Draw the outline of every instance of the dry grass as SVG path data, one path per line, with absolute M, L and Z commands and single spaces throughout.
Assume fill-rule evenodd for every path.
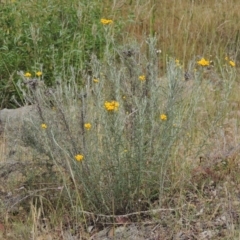
M 110 8 L 105 14 L 108 15 L 110 10 L 113 11 L 116 21 L 120 16 L 122 21 L 133 20 L 125 24 L 126 34 L 124 32 L 123 41 L 128 41 L 130 36 L 134 36 L 141 42 L 144 35 L 156 35 L 158 39 L 159 49 L 161 49 L 163 54 L 163 60 L 168 54 L 182 60 L 186 64 L 195 56 L 206 56 L 214 61 L 216 57 L 224 59 L 226 55 L 230 55 L 234 60 L 239 58 L 239 18 L 240 2 L 235 0 L 227 1 L 223 0 L 219 1 L 190 1 L 184 0 L 180 1 L 167 1 L 169 0 L 157 1 L 151 0 L 146 2 L 137 1 L 137 4 L 130 1 L 121 1 L 121 5 Z

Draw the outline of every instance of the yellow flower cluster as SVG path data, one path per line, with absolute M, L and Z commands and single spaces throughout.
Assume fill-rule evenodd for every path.
M 83 155 L 79 154 L 78 153 L 75 157 L 75 160 L 78 161 L 82 161 L 84 157 Z
M 36 72 L 36 76 L 38 77 L 42 76 L 42 72 L 41 71 L 37 71 L 39 72 Z
M 24 74 L 25 77 L 30 78 L 31 77 L 31 73 L 27 72 Z
M 145 81 L 146 79 L 145 75 L 140 75 L 139 78 L 140 81 Z
M 202 66 L 209 66 L 210 65 L 210 61 L 206 60 L 205 58 L 201 58 L 202 59 L 197 62 L 197 63 Z
M 46 129 L 47 129 L 47 125 L 44 123 L 42 123 L 41 126 L 41 128 Z
M 166 114 L 162 114 L 161 113 L 160 118 L 162 121 L 166 121 L 167 119 L 167 115 Z
M 175 62 L 176 66 L 180 66 L 180 60 L 179 59 L 175 59 Z
M 89 123 L 85 123 L 84 126 L 87 130 L 90 130 L 91 128 L 91 124 Z
M 232 67 L 235 67 L 236 66 L 235 62 L 230 60 L 229 63 Z
M 26 72 L 24 75 L 25 77 L 29 78 L 33 75 L 29 72 Z M 42 72 L 40 71 L 39 71 L 35 73 L 37 77 L 38 77 L 42 76 Z
M 231 60 L 227 57 L 225 57 L 225 60 L 228 61 L 229 65 L 233 67 L 237 66 L 236 65 L 235 62 Z
M 109 19 L 105 19 L 103 18 L 102 17 L 101 22 L 103 25 L 108 25 L 113 23 L 113 21 Z
M 112 101 L 110 102 L 106 101 L 104 105 L 106 110 L 109 111 L 117 111 L 119 107 L 119 103 L 116 101 Z

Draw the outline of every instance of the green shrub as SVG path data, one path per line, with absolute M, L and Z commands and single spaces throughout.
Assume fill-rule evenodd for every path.
M 81 200 L 81 210 L 93 211 L 98 213 L 117 214 L 146 209 L 157 199 L 160 205 L 172 157 L 177 142 L 187 129 L 179 127 L 185 119 L 194 104 L 188 102 L 185 106 L 183 95 L 184 91 L 183 72 L 171 59 L 168 65 L 168 79 L 160 79 L 158 69 L 158 55 L 156 49 L 156 39 L 148 39 L 148 52 L 144 56 L 137 45 L 132 46 L 134 54 L 130 56 L 120 47 L 111 52 L 107 51 L 109 44 L 114 44 L 108 41 L 103 61 L 96 57 L 92 57 L 91 63 L 93 76 L 86 75 L 83 89 L 79 89 L 76 79 L 76 74 L 73 69 L 68 82 L 59 80 L 58 84 L 53 89 L 49 89 L 44 83 L 38 82 L 39 86 L 33 88 L 29 85 L 29 93 L 23 93 L 31 103 L 36 105 L 39 116 L 37 120 L 25 124 L 23 135 L 25 143 L 31 146 L 41 154 L 47 155 L 56 165 L 66 169 L 74 184 L 74 193 L 69 189 L 70 198 L 77 195 Z

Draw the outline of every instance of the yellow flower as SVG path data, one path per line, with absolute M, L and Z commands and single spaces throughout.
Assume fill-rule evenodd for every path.
M 139 78 L 140 81 L 145 81 L 146 79 L 145 75 L 140 75 Z
M 162 121 L 166 121 L 167 119 L 167 115 L 166 114 L 162 114 L 161 113 L 160 118 Z
M 101 21 L 102 24 L 105 25 L 111 24 L 114 22 L 112 20 L 108 19 L 106 19 L 102 18 Z
M 204 58 L 203 58 L 197 62 L 199 65 L 204 66 L 209 66 L 210 65 L 210 61 L 209 61 Z
M 99 79 L 95 78 L 93 80 L 94 83 L 99 83 Z
M 175 62 L 176 66 L 180 66 L 180 60 L 176 59 Z
M 37 71 L 39 72 L 36 72 L 36 76 L 38 77 L 42 76 L 42 72 L 41 71 Z
M 80 154 L 76 154 L 78 155 L 75 155 L 75 160 L 78 161 L 82 161 L 84 157 L 84 156 Z
M 48 128 L 46 127 L 48 126 L 44 123 L 40 125 L 42 126 L 41 127 L 44 129 Z
M 31 77 L 31 73 L 27 72 L 24 74 L 25 77 L 30 78 Z
M 106 101 L 104 105 L 107 111 L 117 111 L 119 107 L 119 103 L 116 101 L 112 101 L 110 102 Z
M 235 67 L 236 65 L 234 61 L 230 60 L 229 63 L 232 67 Z
M 85 123 L 84 126 L 87 130 L 90 130 L 91 128 L 91 124 L 89 123 Z

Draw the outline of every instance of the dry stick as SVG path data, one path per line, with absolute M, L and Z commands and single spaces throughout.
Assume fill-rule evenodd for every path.
M 11 209 L 18 204 L 24 200 L 32 196 L 36 196 L 35 194 L 39 192 L 50 190 L 57 190 L 62 192 L 63 188 L 61 187 L 57 187 L 59 188 L 47 188 L 36 190 L 29 194 L 30 195 L 25 196 L 20 199 L 15 203 L 12 205 L 11 205 L 9 209 Z
M 179 209 L 182 209 L 180 208 L 171 209 L 173 208 L 166 209 L 164 208 L 158 208 L 160 209 L 156 209 L 144 211 L 140 211 L 126 214 L 122 215 L 111 215 L 97 214 L 91 213 L 93 212 L 82 211 L 80 212 L 88 215 L 93 215 L 97 217 L 116 218 L 114 217 L 127 217 L 135 215 L 144 214 L 157 213 L 163 211 L 175 211 Z
M 45 123 L 45 119 L 44 119 L 42 110 L 40 106 L 40 100 L 39 102 L 38 96 L 36 92 L 33 92 L 33 90 L 35 90 L 36 89 L 32 89 L 33 94 L 34 97 L 36 102 L 37 110 L 39 114 L 40 118 L 41 119 L 43 123 Z M 54 147 L 53 141 L 49 133 L 49 131 L 47 131 L 48 139 L 50 139 L 51 143 L 51 147 L 55 148 Z M 50 158 L 51 160 L 51 157 Z
M 84 98 L 85 98 L 84 94 L 81 94 L 81 99 L 82 107 L 80 111 L 81 125 L 82 134 L 83 140 L 83 149 L 85 152 L 86 148 L 85 137 L 84 120 L 84 116 L 86 115 L 85 106 Z

